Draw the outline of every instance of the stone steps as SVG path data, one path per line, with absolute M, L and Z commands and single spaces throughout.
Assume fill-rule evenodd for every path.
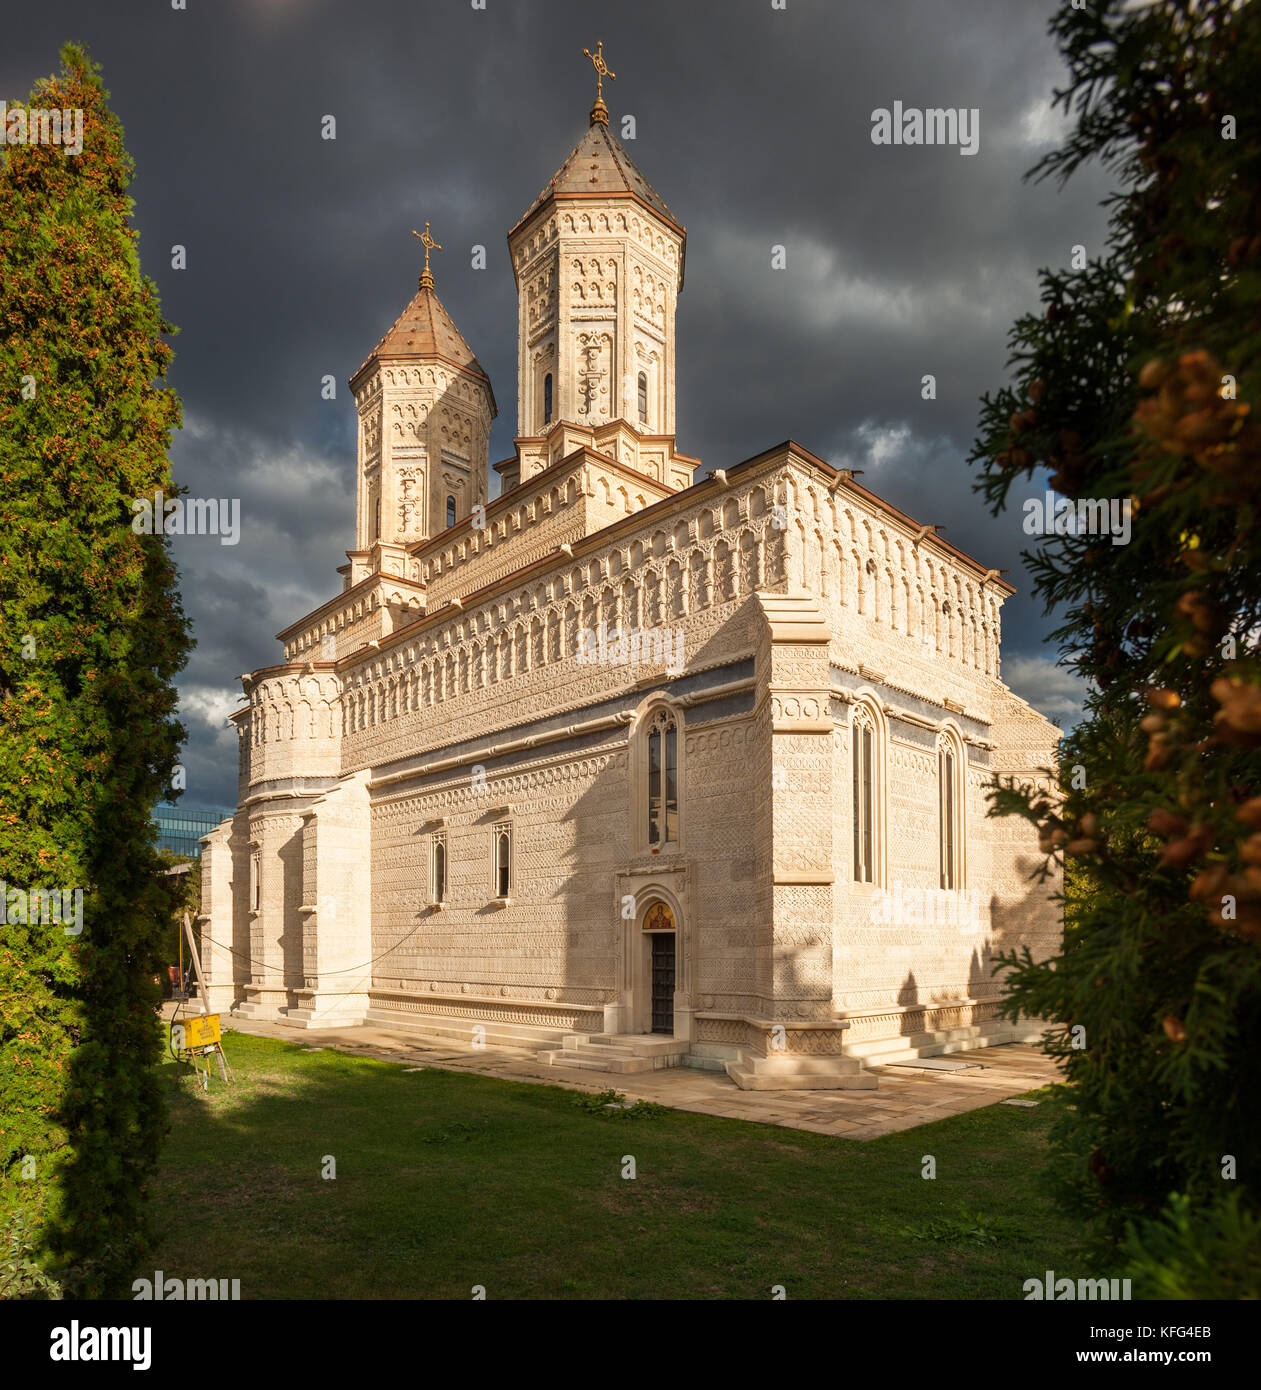
M 942 1056 L 954 1052 L 1016 1042 L 1037 1041 L 1038 1031 L 1003 1023 L 990 1023 L 872 1039 L 846 1046 L 844 1055 L 861 1060 L 866 1066 L 877 1066 L 895 1062 Z
M 633 1074 L 678 1065 L 687 1052 L 687 1044 L 668 1038 L 632 1035 L 598 1035 L 566 1034 L 562 1047 L 538 1052 L 539 1060 L 550 1066 L 570 1067 L 614 1074 Z
M 810 1074 L 833 1075 L 852 1075 L 862 1072 L 862 1063 L 859 1059 L 843 1056 L 809 1057 L 796 1057 L 764 1056 L 757 1054 L 746 1053 L 735 1065 L 743 1066 L 756 1075 L 806 1075 Z
M 475 1037 L 474 1029 L 479 1026 L 485 1031 L 481 1036 L 482 1047 L 500 1050 L 514 1050 L 531 1056 L 545 1049 L 561 1048 L 564 1038 L 574 1036 L 561 1028 L 552 1029 L 539 1025 L 519 1024 L 436 1015 L 422 1015 L 374 1007 L 368 1010 L 363 1021 L 367 1024 L 400 1029 L 419 1042 L 432 1042 L 447 1046 L 456 1045 L 472 1049 Z
M 746 1052 L 739 1059 L 726 1064 L 727 1075 L 743 1090 L 877 1089 L 878 1081 L 874 1075 L 865 1071 L 859 1058 L 843 1056 L 828 1056 L 824 1057 L 765 1055 Z
M 828 1074 L 818 1072 L 778 1073 L 755 1072 L 746 1062 L 727 1062 L 726 1073 L 743 1090 L 757 1091 L 814 1090 L 873 1090 L 878 1088 L 878 1079 L 868 1072 L 843 1073 L 834 1071 Z

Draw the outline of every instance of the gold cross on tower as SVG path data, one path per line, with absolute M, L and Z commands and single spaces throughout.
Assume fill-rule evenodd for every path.
M 425 248 L 425 265 L 419 283 L 421 288 L 433 288 L 435 282 L 429 266 L 429 254 L 431 250 L 440 250 L 444 248 L 434 240 L 430 234 L 430 224 L 427 219 L 424 234 L 413 230 L 412 234 L 420 239 Z
M 597 44 L 597 54 L 592 54 L 589 49 L 584 49 L 584 55 L 590 59 L 595 69 L 597 77 L 597 98 L 590 112 L 590 123 L 608 125 L 608 109 L 602 98 L 602 82 L 604 75 L 616 80 L 616 74 L 609 69 L 603 57 L 602 51 L 603 45 L 601 39 Z

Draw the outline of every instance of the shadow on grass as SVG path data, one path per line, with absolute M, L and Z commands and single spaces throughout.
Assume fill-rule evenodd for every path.
M 396 1064 L 240 1034 L 227 1034 L 224 1044 L 238 1080 L 231 1088 L 214 1079 L 207 1095 L 173 1062 L 160 1068 L 173 1122 L 154 1194 L 160 1235 L 157 1264 L 169 1277 L 240 1278 L 243 1298 L 470 1298 L 479 1284 L 490 1298 L 767 1298 L 782 1284 L 790 1298 L 1019 1298 L 1022 1280 L 1049 1267 L 1070 1268 L 1074 1232 L 1034 1183 L 1042 1162 L 1046 1122 L 1038 1111 L 995 1106 L 866 1143 L 678 1111 L 635 1121 L 585 1112 L 560 1088 Z M 927 1246 L 911 1232 L 956 1216 L 962 1208 L 990 1213 L 1000 1234 L 992 1243 L 939 1241 Z M 921 1177 L 923 1155 L 936 1157 L 937 1179 Z

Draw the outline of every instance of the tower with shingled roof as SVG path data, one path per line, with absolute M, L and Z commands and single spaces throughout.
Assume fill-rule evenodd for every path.
M 672 490 L 690 486 L 696 460 L 678 455 L 675 448 L 675 310 L 683 279 L 686 231 L 610 131 L 608 110 L 599 87 L 585 134 L 507 237 L 518 291 L 518 456 L 496 466 L 508 488 L 584 446 L 613 457 Z M 601 54 L 591 56 L 599 83 L 609 73 Z
M 437 295 L 429 258 L 430 249 L 440 249 L 425 226 L 425 265 L 416 294 L 350 381 L 358 412 L 356 549 L 350 556 L 355 575 L 383 569 L 403 574 L 404 547 L 429 538 L 468 516 L 476 504 L 486 502 L 490 431 L 497 409 L 489 378 Z

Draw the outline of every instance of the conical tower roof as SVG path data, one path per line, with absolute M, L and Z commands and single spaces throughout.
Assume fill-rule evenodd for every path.
M 642 175 L 619 142 L 610 134 L 607 122 L 596 119 L 593 111 L 592 123 L 583 137 L 510 233 L 509 237 L 550 200 L 631 195 L 679 230 L 684 230 L 661 197 Z
M 490 384 L 488 376 L 438 297 L 433 287 L 432 276 L 422 277 L 420 286 L 406 307 L 350 380 L 352 387 L 359 376 L 375 359 L 438 358 Z

